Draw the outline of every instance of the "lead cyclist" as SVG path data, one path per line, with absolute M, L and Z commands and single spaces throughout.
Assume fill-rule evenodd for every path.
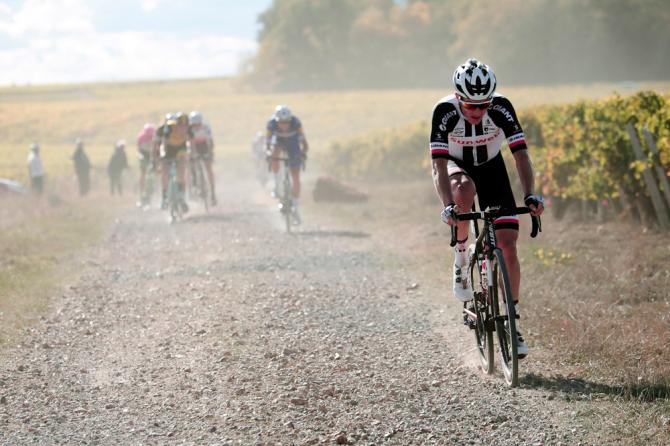
M 462 302 L 473 300 L 473 291 L 467 275 L 469 260 L 466 253 L 469 230 L 469 221 L 458 221 L 454 218 L 458 212 L 469 212 L 477 194 L 480 209 L 484 210 L 490 206 L 499 206 L 503 208 L 515 208 L 516 204 L 501 152 L 502 143 L 506 139 L 513 156 L 524 195 L 524 202 L 531 210 L 531 215 L 538 216 L 544 212 L 543 199 L 535 193 L 533 169 L 523 131 L 511 102 L 505 97 L 495 93 L 497 84 L 495 74 L 491 68 L 472 57 L 457 68 L 453 75 L 454 93 L 441 99 L 434 107 L 430 143 L 435 188 L 444 208 L 441 214 L 442 222 L 457 227 L 458 241 L 454 248 L 453 289 L 455 297 Z M 505 216 L 497 219 L 494 223 L 498 245 L 502 250 L 504 259 L 508 269 L 517 317 L 519 317 L 520 267 L 516 247 L 519 225 L 518 216 Z M 525 357 L 529 350 L 517 325 L 517 347 L 519 359 Z

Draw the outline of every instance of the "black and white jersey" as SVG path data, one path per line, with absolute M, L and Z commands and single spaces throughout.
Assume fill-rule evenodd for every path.
M 460 110 L 458 99 L 452 94 L 440 100 L 434 108 L 430 141 L 431 158 L 442 158 L 458 160 L 476 166 L 481 165 L 494 158 L 500 151 L 502 143 L 506 138 L 512 153 L 527 148 L 523 131 L 510 101 L 502 95 L 494 95 L 490 106 L 487 110 L 479 124 L 473 125 L 466 120 Z

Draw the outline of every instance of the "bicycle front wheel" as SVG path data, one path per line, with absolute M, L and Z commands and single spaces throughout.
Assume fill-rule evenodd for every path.
M 513 297 L 508 273 L 501 249 L 496 248 L 491 259 L 491 284 L 489 288 L 492 292 L 492 302 L 494 315 L 496 323 L 496 329 L 502 367 L 506 383 L 511 387 L 517 387 L 519 383 L 517 345 L 516 324 Z
M 468 248 L 468 257 L 470 260 L 470 276 L 471 284 L 474 294 L 471 309 L 475 316 L 473 321 L 475 338 L 480 364 L 483 371 L 487 374 L 492 374 L 495 368 L 494 363 L 493 329 L 490 325 L 490 313 L 488 310 L 488 288 L 486 278 L 486 272 L 482 273 L 480 266 L 474 253 L 474 246 Z

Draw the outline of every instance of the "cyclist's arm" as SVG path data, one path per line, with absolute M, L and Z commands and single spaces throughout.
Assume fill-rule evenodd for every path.
M 209 151 L 213 152 L 214 146 L 213 136 L 211 128 L 208 124 L 204 124 L 207 132 L 208 137 L 207 140 L 207 146 Z
M 274 142 L 277 138 L 274 138 L 274 133 L 272 129 L 271 129 L 269 124 L 267 129 L 266 136 L 266 154 L 267 156 L 271 156 L 274 146 Z
M 309 146 L 305 135 L 302 126 L 298 129 L 299 139 L 301 146 L 302 152 L 306 154 L 309 150 Z
M 530 195 L 534 193 L 534 174 L 532 164 L 527 150 L 518 150 L 513 155 L 515 160 L 517 172 L 518 172 L 524 196 Z
M 454 203 L 454 199 L 452 194 L 447 165 L 449 160 L 445 158 L 438 158 L 433 160 L 432 164 L 433 166 L 433 178 L 436 190 L 437 193 L 444 207 L 448 206 L 450 204 Z
M 437 193 L 444 207 L 454 203 L 448 171 L 448 164 L 450 157 L 449 153 L 448 138 L 449 134 L 455 127 L 458 121 L 458 114 L 454 106 L 449 103 L 441 102 L 436 105 L 433 112 L 431 133 L 430 138 L 430 147 L 433 169 L 433 179 Z
M 518 119 L 513 106 L 509 100 L 502 96 L 498 96 L 493 99 L 492 109 L 489 115 L 495 123 L 503 130 L 510 149 L 514 157 L 517 171 L 521 182 L 524 197 L 534 194 L 534 173 L 522 127 Z M 531 207 L 532 211 L 532 215 L 540 216 L 544 207 L 540 204 L 537 208 Z

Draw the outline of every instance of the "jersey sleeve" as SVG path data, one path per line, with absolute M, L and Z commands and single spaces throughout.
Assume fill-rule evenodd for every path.
M 524 133 L 515 111 L 510 101 L 506 98 L 502 96 L 498 96 L 493 99 L 491 107 L 489 109 L 489 115 L 495 124 L 502 129 L 507 140 L 510 150 L 514 153 L 520 150 L 527 149 Z
M 440 103 L 434 108 L 432 120 L 432 125 L 430 137 L 430 150 L 432 159 L 445 158 L 449 158 L 448 135 L 455 127 L 459 119 L 457 110 L 453 104 L 449 103 Z

